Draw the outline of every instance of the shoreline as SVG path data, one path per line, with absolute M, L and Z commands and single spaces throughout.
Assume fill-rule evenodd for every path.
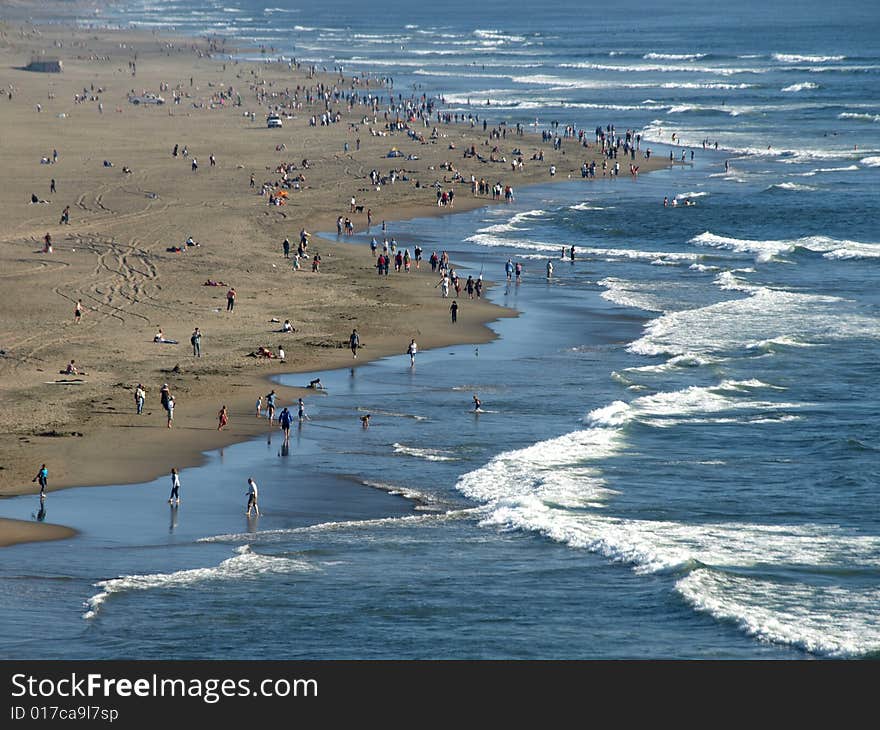
M 110 289 L 117 288 L 113 294 L 122 295 L 122 302 L 117 295 L 117 300 L 104 301 L 86 314 L 84 324 L 99 315 L 104 322 L 125 317 L 130 312 L 141 320 L 136 326 L 143 331 L 129 340 L 122 349 L 121 354 L 125 354 L 132 350 L 137 350 L 141 360 L 136 363 L 125 363 L 129 365 L 135 364 L 139 370 L 146 370 L 154 374 L 151 380 L 142 375 L 138 378 L 148 384 L 148 397 L 146 411 L 153 416 L 151 423 L 152 427 L 144 428 L 141 421 L 131 415 L 131 390 L 133 386 L 132 379 L 137 382 L 138 377 L 133 378 L 116 368 L 107 367 L 104 372 L 92 373 L 94 387 L 89 398 L 84 398 L 85 404 L 74 403 L 72 408 L 67 402 L 68 419 L 62 419 L 64 424 L 54 425 L 61 402 L 48 402 L 50 407 L 43 415 L 53 422 L 53 429 L 10 429 L 8 423 L 4 430 L 11 441 L 17 435 L 19 441 L 3 451 L 4 470 L 0 474 L 0 496 L 12 496 L 31 492 L 29 476 L 23 465 L 13 470 L 5 468 L 11 460 L 18 464 L 35 464 L 34 470 L 42 460 L 50 464 L 50 491 L 57 489 L 78 486 L 140 483 L 151 479 L 166 472 L 169 464 L 175 464 L 179 469 L 194 466 L 203 462 L 205 452 L 233 443 L 243 441 L 265 432 L 270 428 L 264 421 L 253 417 L 254 393 L 265 393 L 267 388 L 276 388 L 283 403 L 292 402 L 303 393 L 312 392 L 278 387 L 271 381 L 271 377 L 283 373 L 308 372 L 318 370 L 332 369 L 351 363 L 350 353 L 344 345 L 345 327 L 337 324 L 331 327 L 328 321 L 331 313 L 320 311 L 330 306 L 337 310 L 335 319 L 346 319 L 346 324 L 353 319 L 362 333 L 363 341 L 366 348 L 365 357 L 357 360 L 359 365 L 392 354 L 402 352 L 410 335 L 417 337 L 421 349 L 428 349 L 458 344 L 486 342 L 494 338 L 494 333 L 487 327 L 488 323 L 496 320 L 500 317 L 517 316 L 515 311 L 503 308 L 485 301 L 468 304 L 468 316 L 465 322 L 460 321 L 454 330 L 446 321 L 445 300 L 440 299 L 433 287 L 435 277 L 423 273 L 391 276 L 386 281 L 384 277 L 379 281 L 391 290 L 391 294 L 377 292 L 375 286 L 375 276 L 372 258 L 365 254 L 363 247 L 325 240 L 315 237 L 312 241 L 312 250 L 319 248 L 322 258 L 322 283 L 318 284 L 311 276 L 303 271 L 292 275 L 292 283 L 305 285 L 306 296 L 314 299 L 313 306 L 316 311 L 314 325 L 309 333 L 302 335 L 297 334 L 291 341 L 288 356 L 291 362 L 282 367 L 276 362 L 241 361 L 242 345 L 240 334 L 232 331 L 223 331 L 216 345 L 208 338 L 206 344 L 206 355 L 214 350 L 214 347 L 226 347 L 226 355 L 221 362 L 207 368 L 200 362 L 196 363 L 192 357 L 187 355 L 188 346 L 183 338 L 189 330 L 173 331 L 168 333 L 181 338 L 181 344 L 173 357 L 163 357 L 166 353 L 160 353 L 158 359 L 155 352 L 147 352 L 156 348 L 151 342 L 145 347 L 139 344 L 144 336 L 143 330 L 151 327 L 150 320 L 159 320 L 154 312 L 140 313 L 137 306 L 142 302 L 139 298 L 146 294 L 146 286 L 152 283 L 147 276 L 141 283 L 141 288 L 137 290 L 137 282 L 133 284 L 126 280 L 121 283 L 111 282 Z M 452 185 L 448 178 L 449 176 L 439 169 L 437 160 L 454 159 L 457 165 L 465 166 L 459 160 L 460 152 L 448 152 L 442 149 L 443 144 L 435 144 L 433 149 L 428 149 L 398 134 L 391 140 L 378 142 L 367 137 L 364 147 L 369 149 L 369 155 L 360 155 L 366 159 L 361 161 L 359 175 L 353 175 L 348 168 L 349 162 L 358 163 L 357 154 L 327 154 L 327 149 L 318 149 L 310 146 L 309 141 L 303 141 L 303 148 L 310 154 L 317 153 L 326 155 L 319 164 L 343 169 L 332 170 L 327 181 L 322 180 L 315 186 L 318 199 L 311 207 L 305 199 L 301 207 L 307 207 L 311 209 L 294 223 L 287 221 L 287 212 L 280 210 L 265 210 L 262 197 L 259 201 L 260 207 L 254 220 L 254 205 L 248 200 L 239 199 L 248 195 L 237 188 L 222 190 L 218 196 L 219 202 L 211 207 L 211 200 L 201 200 L 191 201 L 187 182 L 180 188 L 159 195 L 160 200 L 168 197 L 181 207 L 188 207 L 190 212 L 202 205 L 208 206 L 207 216 L 211 217 L 222 218 L 222 225 L 218 220 L 213 229 L 217 233 L 227 234 L 226 226 L 241 226 L 249 221 L 254 227 L 246 231 L 236 231 L 237 236 L 230 252 L 241 267 L 240 253 L 234 250 L 236 245 L 242 245 L 252 237 L 261 239 L 261 243 L 272 241 L 278 241 L 280 236 L 285 234 L 294 241 L 295 228 L 303 225 L 309 230 L 331 230 L 335 224 L 335 215 L 348 212 L 347 196 L 355 191 L 360 199 L 363 194 L 366 206 L 371 204 L 375 211 L 373 229 L 377 228 L 376 221 L 382 220 L 383 214 L 394 221 L 407 220 L 470 210 L 491 205 L 494 201 L 481 197 L 473 197 L 462 189 L 456 198 L 458 208 L 440 208 L 424 199 L 434 190 L 427 184 L 415 189 L 411 184 L 402 190 L 399 182 L 395 193 L 388 195 L 388 188 L 393 186 L 386 185 L 382 193 L 374 196 L 365 188 L 362 175 L 367 165 L 381 166 L 389 163 L 380 152 L 393 144 L 403 149 L 414 147 L 420 158 L 430 158 L 417 165 L 410 160 L 402 164 L 419 168 L 414 174 L 430 176 L 444 185 Z M 147 208 L 131 207 L 127 210 L 116 210 L 125 207 L 114 189 L 115 186 L 98 183 L 99 191 L 94 198 L 96 205 L 92 206 L 86 204 L 75 212 L 86 220 L 84 224 L 74 224 L 75 237 L 72 242 L 69 234 L 57 244 L 54 261 L 64 258 L 67 268 L 74 268 L 74 244 L 90 250 L 90 254 L 96 258 L 99 264 L 109 271 L 113 267 L 107 265 L 108 254 L 112 254 L 114 261 L 123 269 L 133 270 L 137 267 L 128 265 L 126 258 L 133 255 L 142 264 L 155 270 L 174 267 L 173 256 L 169 256 L 156 247 L 154 240 L 151 245 L 142 243 L 140 239 L 133 239 L 127 244 L 119 243 L 121 229 L 114 219 L 118 213 L 120 218 L 127 218 L 124 226 L 127 235 L 131 232 L 127 225 L 133 225 L 141 230 L 168 215 L 169 211 L 167 204 L 163 209 L 154 213 L 150 210 L 151 204 L 147 203 Z M 140 55 L 137 72 L 142 73 L 141 66 L 150 61 L 149 49 L 159 43 L 159 34 L 146 35 L 130 31 L 119 31 L 107 30 L 103 31 L 74 29 L 64 25 L 52 26 L 39 31 L 41 40 L 35 42 L 45 46 L 44 37 L 55 35 L 78 39 L 103 37 L 97 44 L 127 46 L 130 53 L 135 47 Z M 200 55 L 201 45 L 205 45 L 204 39 L 188 39 L 186 43 L 190 43 L 197 51 L 173 59 L 173 63 L 162 65 L 162 51 L 155 52 L 155 60 L 160 67 L 151 77 L 151 81 L 173 72 L 179 75 L 186 59 L 189 59 L 189 70 L 196 69 L 192 74 L 199 73 L 208 80 L 199 83 L 207 83 L 208 87 L 195 87 L 208 93 L 208 89 L 213 88 L 212 76 L 229 76 L 225 71 L 226 63 L 213 59 L 205 59 Z M 566 173 L 575 170 L 570 166 L 573 162 L 579 167 L 579 160 L 567 160 L 561 155 L 551 153 L 548 145 L 541 145 L 539 140 L 528 137 L 514 137 L 513 144 L 525 145 L 529 149 L 543 148 L 547 154 L 547 162 L 542 164 L 541 170 L 529 171 L 525 174 L 496 171 L 516 184 L 517 189 L 525 184 L 538 184 L 551 181 L 543 170 L 552 160 L 560 165 L 560 174 L 553 181 L 567 180 Z M 280 290 L 276 286 L 256 292 L 253 298 L 257 300 L 254 309 L 262 310 L 257 320 L 257 315 L 251 315 L 246 323 L 247 327 L 251 329 L 250 340 L 253 347 L 259 344 L 274 344 L 272 340 L 278 340 L 280 336 L 269 337 L 262 335 L 263 343 L 255 337 L 260 321 L 265 332 L 267 319 L 273 316 L 282 320 L 287 310 L 281 311 L 274 302 Z M 157 423 L 157 405 L 155 401 L 158 389 L 157 382 L 163 379 L 171 384 L 174 391 L 183 393 L 185 397 L 178 399 L 183 408 L 178 407 L 175 421 L 174 438 L 169 441 L 167 431 Z M 45 227 L 50 227 L 50 223 L 35 224 L 27 220 L 24 225 L 12 226 L 13 230 L 3 238 L 12 243 L 19 243 L 17 262 L 39 260 L 38 254 L 23 250 L 27 248 L 32 252 L 35 239 L 39 236 L 38 231 Z M 239 275 L 249 280 L 254 287 L 258 289 L 265 279 L 278 276 L 271 269 L 277 268 L 276 264 L 283 262 L 277 250 L 271 255 L 263 251 L 249 251 L 260 266 L 260 271 L 252 272 L 250 266 L 246 266 L 244 272 L 237 268 L 235 272 L 237 282 Z M 477 140 L 481 138 L 479 130 L 463 129 L 464 125 L 449 124 L 443 125 L 439 124 L 435 125 L 444 135 L 441 141 L 455 139 L 456 147 L 465 145 L 458 139 L 470 139 Z M 257 70 L 264 81 L 270 78 L 276 73 L 283 79 L 289 76 L 282 64 L 270 63 L 268 64 L 234 64 L 233 70 L 239 67 L 239 77 L 248 67 L 253 66 L 252 73 L 255 77 Z M 204 274 L 204 269 L 186 273 L 190 275 L 177 292 L 177 302 L 171 297 L 172 320 L 180 316 L 175 305 L 188 296 L 195 297 L 193 288 Z M 230 425 L 235 431 L 218 433 L 212 425 L 214 421 L 214 414 L 220 402 L 225 402 L 229 407 L 231 419 Z M 154 122 L 145 126 L 145 132 L 152 128 L 154 137 L 161 138 L 165 135 L 157 127 L 168 120 L 156 114 L 150 115 L 153 110 L 144 109 L 138 121 Z M 220 113 L 229 112 L 225 116 L 231 134 L 221 134 L 226 130 L 221 130 L 220 136 L 231 146 L 235 144 L 241 127 L 236 119 L 234 125 L 229 117 L 236 112 L 231 109 L 223 109 Z M 180 117 L 169 108 L 169 117 L 177 129 L 181 122 L 185 125 L 204 108 L 193 107 L 184 117 Z M 329 140 L 322 139 L 324 148 L 335 147 L 340 150 L 342 140 L 349 141 L 349 130 L 339 129 L 336 135 Z M 100 123 L 94 119 L 84 123 L 82 131 L 85 142 L 94 141 L 96 132 L 99 136 L 102 131 L 93 129 Z M 160 171 L 154 174 L 145 175 L 139 187 L 146 190 L 146 184 L 157 184 L 163 173 Z M 89 362 L 78 355 L 80 350 L 85 352 L 94 351 L 95 339 L 81 343 L 77 352 L 79 362 Z M 137 166 L 132 165 L 138 176 L 141 167 L 158 167 L 152 157 L 144 157 Z M 15 366 L 11 368 L 13 375 L 22 376 L 23 365 L 31 363 L 26 356 Z M 22 72 L 17 72 L 16 85 L 32 80 L 42 85 L 43 79 L 37 79 L 38 75 L 22 78 Z M 55 291 L 64 302 L 59 311 L 66 313 L 71 297 L 56 289 Z M 32 384 L 17 394 L 26 400 L 33 395 L 35 389 Z M 418 326 L 410 325 L 410 311 L 420 309 Z M 169 230 L 180 230 L 177 241 L 184 235 L 181 224 L 169 226 L 165 225 L 165 234 Z M 204 312 L 200 315 L 187 312 L 187 323 L 198 317 L 197 322 L 207 318 Z M 666 162 L 655 158 L 652 162 L 652 169 L 668 167 Z M 153 292 L 153 301 L 150 305 L 156 308 L 163 308 L 157 292 Z M 65 65 L 65 74 L 76 73 L 75 61 Z M 43 114 L 54 104 L 55 98 L 61 95 L 56 92 L 48 102 L 43 101 L 47 108 Z M 32 111 L 28 109 L 15 120 L 21 123 L 25 117 L 32 115 Z M 223 166 L 230 175 L 244 177 L 245 171 L 236 173 L 230 168 Z M 68 83 L 66 79 L 51 80 L 56 86 L 62 83 L 74 84 L 73 79 Z M 202 327 L 212 335 L 218 324 L 211 322 L 210 328 Z M 189 123 L 183 133 L 193 135 L 194 127 Z M 366 309 L 380 310 L 371 317 L 363 314 Z M 71 349 L 62 342 L 55 347 L 58 351 Z M 182 368 L 182 372 L 175 373 L 167 372 L 179 364 Z M 44 384 L 39 397 L 45 401 L 47 395 Z M 57 318 L 59 307 L 53 305 L 51 315 Z M 9 56 L 9 49 L 5 44 L 0 50 L 4 55 Z M 207 151 L 201 143 L 199 153 L 203 159 Z M 101 413 L 96 409 L 95 401 L 101 397 Z M 23 86 L 16 89 L 16 94 L 28 94 Z M 303 117 L 309 112 L 294 113 L 301 123 Z M 363 221 L 356 221 L 357 230 L 364 230 Z M 171 159 L 163 142 L 161 153 Z M 123 116 L 133 117 L 129 109 L 123 109 Z M 304 325 L 295 319 L 294 326 L 301 330 Z M 157 463 L 156 457 L 160 452 L 163 456 L 162 463 Z M 506 148 L 511 148 L 511 142 L 498 142 Z M 87 179 L 82 182 L 84 187 L 88 188 L 91 182 Z M 46 311 L 36 313 L 45 321 Z M 253 109 L 256 105 L 249 101 L 245 107 Z M 131 287 L 134 291 L 133 295 L 125 291 L 125 287 Z M 286 156 L 291 159 L 299 156 L 292 152 Z M 386 313 L 390 310 L 394 314 L 389 321 Z M 49 527 L 33 525 L 25 522 L 24 524 L 35 528 Z M 324 282 L 331 278 L 336 280 L 331 281 L 329 288 Z M 9 107 L 0 105 L 0 114 Z M 0 383 L 3 377 L 9 372 L 0 372 Z M 387 89 L 379 88 L 378 93 L 387 93 Z M 142 76 L 137 79 L 139 87 L 143 82 Z M 106 345 L 106 341 L 99 341 L 98 347 Z M 88 69 L 86 76 L 92 75 L 93 69 Z M 330 277 L 324 275 L 323 270 L 329 270 Z M 90 339 L 99 333 L 89 332 Z M 33 423 L 35 416 L 31 413 L 29 420 Z M 153 139 L 145 139 L 145 144 L 152 143 Z M 414 284 L 405 288 L 404 281 Z M 196 121 L 195 132 L 201 131 Z M 15 112 L 24 111 L 16 105 Z M 40 269 L 45 268 L 45 264 L 40 261 Z M 157 280 L 161 277 L 157 274 L 151 278 Z M 308 337 L 307 341 L 302 344 L 302 337 Z M 114 103 L 123 104 L 117 97 Z M 94 173 L 89 169 L 86 178 Z M 403 330 L 406 334 L 401 333 L 401 327 L 410 327 Z M 11 217 L 14 221 L 17 217 L 14 212 Z M 69 390 L 69 386 L 63 384 L 63 389 Z M 359 112 L 355 111 L 350 116 L 357 116 Z M 78 435 L 58 436 L 65 433 Z M 263 157 L 274 158 L 271 153 Z M 16 480 L 25 484 L 15 485 Z M 15 75 L 14 70 L 5 73 Z M 124 278 L 136 278 L 135 274 Z M 230 382 L 227 378 L 234 378 L 235 382 Z M 168 288 L 167 283 L 163 283 L 163 288 Z M 183 68 L 184 76 L 189 72 Z M 110 72 L 110 76 L 112 81 L 114 72 Z M 228 256 L 224 264 L 229 265 Z M 308 201 L 316 200 L 313 195 Z M 159 313 L 164 320 L 168 317 Z M 92 46 L 93 42 L 89 40 L 88 46 Z M 225 150 L 223 156 L 231 153 Z M 223 294 L 224 289 L 215 294 Z M 58 359 L 59 364 L 63 364 L 63 360 Z M 223 279 L 231 278 L 224 274 Z M 254 306 L 247 302 L 246 307 Z M 461 176 L 466 177 L 464 169 Z M 118 86 L 118 79 L 113 86 Z M 94 108 L 89 111 L 94 115 Z M 0 533 L 5 532 L 0 526 Z M 595 154 L 595 150 L 591 150 L 591 154 Z M 244 167 L 240 164 L 236 169 Z M 175 195 L 179 190 L 179 198 Z M 83 195 L 81 200 L 89 196 Z M 281 213 L 280 220 L 278 215 L 273 214 Z M 103 291 L 96 288 L 97 293 Z M 208 225 L 202 228 L 212 228 Z M 45 368 L 35 368 L 39 371 Z M 182 431 L 184 436 L 178 436 Z M 230 354 L 229 349 L 235 350 Z M 295 120 L 291 124 L 298 124 Z M 30 174 L 30 170 L 23 175 Z M 178 128 L 176 133 L 181 134 Z M 273 219 L 267 222 L 266 218 Z M 24 254 L 24 259 L 19 257 Z M 254 275 L 249 277 L 244 274 Z M 327 134 L 333 134 L 328 130 Z M 277 243 L 271 244 L 277 247 Z M 109 209 L 110 215 L 106 214 Z M 107 298 L 105 293 L 103 299 Z

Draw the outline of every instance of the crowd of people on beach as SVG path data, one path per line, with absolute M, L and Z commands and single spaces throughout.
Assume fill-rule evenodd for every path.
M 398 136 L 401 141 L 387 152 L 387 159 L 418 160 L 418 148 L 408 154 L 398 149 L 404 141 L 412 145 L 438 144 L 445 136 L 438 125 L 465 125 L 486 137 L 482 144 L 469 143 L 461 152 L 461 158 L 502 169 L 512 175 L 520 174 L 528 163 L 545 164 L 545 148 L 560 152 L 567 144 L 591 147 L 602 156 L 601 175 L 619 175 L 619 158 L 630 160 L 630 175 L 637 176 L 636 153 L 641 151 L 642 136 L 629 128 L 620 134 L 613 125 L 597 126 L 593 132 L 554 122 L 541 133 L 541 143 L 530 157 L 517 147 L 505 153 L 503 143 L 510 137 L 525 140 L 525 128 L 522 124 L 489 126 L 488 120 L 475 113 L 448 112 L 440 108 L 443 98 L 393 93 L 393 79 L 356 76 L 334 82 L 317 78 L 317 69 L 309 69 L 309 82 L 281 87 L 265 81 L 255 69 L 246 83 L 254 99 L 268 114 L 289 115 L 308 110 L 308 126 L 320 129 L 342 124 L 347 115 L 355 154 L 361 150 L 361 133 L 376 137 Z M 402 182 L 433 193 L 437 207 L 454 209 L 457 186 L 474 196 L 513 204 L 515 191 L 503 173 L 463 176 L 451 159 L 430 170 L 443 177 L 430 184 L 411 179 L 412 173 L 392 162 L 387 170 L 376 167 L 364 173 L 366 186 L 350 197 L 347 213 L 336 216 L 337 236 L 353 237 L 363 215 L 368 233 L 374 225 L 369 193 Z M 434 285 L 443 299 L 453 298 L 448 308 L 451 324 L 458 324 L 462 301 L 480 300 L 485 295 L 483 272 L 461 276 L 451 264 L 447 250 L 434 251 L 428 259 L 432 275 L 441 277 Z M 303 189 L 316 163 L 304 157 L 297 162 L 283 159 L 269 169 L 268 179 L 258 183 L 256 173 L 247 171 L 250 191 L 263 197 L 270 206 L 287 206 L 291 194 Z M 383 221 L 381 244 L 374 235 L 369 243 L 378 276 L 419 271 L 424 251 L 418 244 L 401 248 L 394 237 L 388 237 Z M 282 430 L 287 443 L 292 423 L 310 421 L 302 397 L 296 402 L 296 415 L 286 405 L 277 413 L 279 396 L 274 390 L 256 400 L 256 414 Z M 284 237 L 280 247 L 293 272 L 301 269 L 301 261 L 311 261 L 311 272 L 321 272 L 322 256 L 310 248 L 311 233 L 301 227 L 295 252 L 289 235 Z M 243 90 L 229 85 L 212 90 L 207 103 L 212 107 L 244 106 Z M 167 430 L 174 427 L 176 397 L 167 381 L 158 390 Z M 199 161 L 186 144 L 174 143 L 171 158 L 188 161 L 191 173 L 199 173 Z M 234 315 L 238 296 L 235 286 L 210 278 L 204 285 L 226 287 L 226 314 Z M 286 361 L 283 343 L 274 349 L 263 344 L 250 353 L 254 358 Z M 143 417 L 149 392 L 144 384 L 139 382 L 133 390 L 135 414 Z M 524 264 L 508 259 L 504 266 L 507 281 L 522 282 Z M 203 335 L 199 326 L 189 335 L 193 359 L 203 358 Z M 256 481 L 249 477 L 247 514 L 259 515 Z M 217 413 L 217 432 L 231 429 L 231 411 L 224 403 Z M 169 503 L 180 504 L 180 477 L 176 467 L 171 472 L 172 489 Z M 92 87 L 77 95 L 76 102 L 98 101 L 105 89 Z M 347 339 L 354 360 L 364 346 L 356 327 Z M 597 177 L 597 160 L 585 160 L 581 166 L 581 178 Z M 405 351 L 410 367 L 415 369 L 419 346 L 412 337 Z M 194 96 L 180 83 L 172 92 L 175 106 Z M 152 342 L 161 345 L 179 345 L 158 326 Z M 45 463 L 36 477 L 43 499 L 49 479 Z M 189 235 L 183 244 L 166 250 L 180 253 L 201 245 Z M 71 225 L 70 204 L 62 209 L 59 225 Z M 80 324 L 86 309 L 78 298 L 73 321 Z M 276 332 L 283 334 L 297 332 L 288 318 Z M 51 165 L 59 163 L 59 151 L 55 149 L 42 160 Z M 43 252 L 53 253 L 51 232 L 45 234 Z M 64 372 L 69 375 L 82 374 L 72 358 Z M 362 428 L 369 428 L 372 414 L 359 415 Z M 325 389 L 317 377 L 307 387 L 316 391 Z M 473 396 L 474 412 L 483 412 L 476 392 Z M 277 143 L 274 152 L 285 156 L 286 144 Z M 553 262 L 546 261 L 547 278 L 553 277 Z M 212 151 L 207 157 L 211 169 L 218 163 Z M 57 193 L 56 178 L 50 179 L 50 195 Z M 350 155 L 353 147 L 346 140 L 342 153 Z M 555 163 L 546 168 L 551 178 L 557 174 Z M 570 260 L 575 261 L 575 246 L 570 246 Z M 448 150 L 456 151 L 456 143 L 449 141 Z M 32 194 L 33 203 L 47 202 Z M 169 86 L 163 82 L 159 91 L 168 92 Z M 255 122 L 254 111 L 245 115 Z M 194 107 L 206 102 L 193 100 Z M 291 69 L 301 65 L 292 60 Z

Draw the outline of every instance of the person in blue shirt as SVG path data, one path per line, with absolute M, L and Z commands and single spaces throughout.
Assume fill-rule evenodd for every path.
M 45 499 L 45 490 L 47 486 L 48 474 L 48 470 L 46 464 L 42 464 L 42 465 L 36 476 L 33 478 L 32 482 L 36 482 L 39 481 L 40 487 L 40 498 Z

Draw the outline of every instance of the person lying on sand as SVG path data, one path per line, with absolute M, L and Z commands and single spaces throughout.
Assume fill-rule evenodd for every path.
M 225 282 L 208 279 L 203 285 L 204 286 L 228 286 Z
M 248 354 L 251 357 L 262 358 L 275 359 L 277 356 L 269 349 L 265 347 L 261 346 L 255 351 Z
M 164 334 L 161 328 L 159 328 L 155 336 L 153 341 L 156 343 L 167 344 L 178 344 L 178 341 L 165 338 Z

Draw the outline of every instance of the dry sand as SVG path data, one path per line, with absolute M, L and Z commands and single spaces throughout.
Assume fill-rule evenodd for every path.
M 270 385 L 266 376 L 282 372 L 329 369 L 353 364 L 346 337 L 357 326 L 364 346 L 357 363 L 405 350 L 411 336 L 424 348 L 492 339 L 485 322 L 516 313 L 483 301 L 463 303 L 455 327 L 425 261 L 421 271 L 378 278 L 368 249 L 313 237 L 308 252 L 322 255 L 321 273 L 313 274 L 307 260 L 296 273 L 282 255 L 280 242 L 287 236 L 295 253 L 299 230 L 334 230 L 337 215 L 349 216 L 350 197 L 373 211 L 374 230 L 381 241 L 380 222 L 458 211 L 490 203 L 490 197 L 472 197 L 469 184 L 456 184 L 455 209 L 437 209 L 434 182 L 454 187 L 441 163 L 450 162 L 468 181 L 471 174 L 514 186 L 549 181 L 548 166 L 557 165 L 556 181 L 579 176 L 580 163 L 596 154 L 569 142 L 567 155 L 555 152 L 533 135 L 491 141 L 509 161 L 516 146 L 525 153 L 525 170 L 513 174 L 509 165 L 461 158 L 470 143 L 487 158 L 491 149 L 480 126 L 436 125 L 440 138 L 421 143 L 401 133 L 372 137 L 370 127 L 384 132 L 385 118 L 362 125 L 367 108 L 333 104 L 343 115 L 342 123 L 308 127 L 309 115 L 323 111 L 323 103 L 295 110 L 282 129 L 268 129 L 255 89 L 269 94 L 322 82 L 348 90 L 351 81 L 334 76 L 309 77 L 282 64 L 237 63 L 210 58 L 208 42 L 128 32 L 76 30 L 63 26 L 24 27 L 10 22 L 0 28 L 0 89 L 14 93 L 0 97 L 0 147 L 5 165 L 0 201 L 4 215 L 0 246 L 0 497 L 37 491 L 31 480 L 42 462 L 50 467 L 50 490 L 69 486 L 137 482 L 199 463 L 203 451 L 246 438 L 269 427 L 252 413 L 256 397 L 276 387 L 282 406 L 302 393 Z M 286 206 L 270 206 L 258 192 L 260 182 L 280 180 L 277 164 L 309 160 L 304 189 L 292 192 Z M 130 105 L 127 92 L 158 91 L 163 82 L 185 94 L 180 104 L 150 105 Z M 35 73 L 18 69 L 41 51 L 63 60 L 63 74 Z M 372 168 L 386 174 L 392 167 L 405 170 L 409 181 L 373 189 L 367 175 Z M 166 381 L 176 396 L 174 429 L 167 429 L 158 391 Z M 260 345 L 276 348 L 283 342 L 287 363 L 247 357 Z M 0 521 L 0 545 L 24 539 L 26 526 Z M 238 294 L 234 313 L 225 312 L 225 287 L 202 286 L 210 278 L 234 286 Z M 145 415 L 134 414 L 133 391 L 139 381 L 148 388 Z M 67 536 L 51 526 L 32 524 L 29 539 Z M 201 359 L 193 358 L 188 336 L 197 325 L 203 332 Z M 243 106 L 217 103 L 217 93 L 232 85 Z M 230 409 L 230 425 L 218 434 L 215 415 L 223 403 Z M 58 373 L 72 358 L 88 374 L 75 378 Z M 182 246 L 189 235 L 202 244 L 183 253 L 167 252 L 169 246 Z M 290 319 L 297 332 L 283 336 L 273 319 Z M 159 326 L 178 346 L 152 342 Z M 74 304 L 80 298 L 86 310 L 80 324 L 74 323 Z M 391 146 L 420 159 L 386 158 Z M 350 214 L 357 229 L 366 228 L 366 212 Z M 642 172 L 668 164 L 662 160 L 640 161 Z M 52 234 L 54 253 L 41 253 L 45 233 Z M 171 156 L 173 145 L 188 146 L 189 158 Z M 62 209 L 70 205 L 70 225 L 59 225 Z M 56 164 L 40 164 L 55 149 L 60 153 Z M 528 162 L 540 146 L 545 162 Z M 30 205 L 31 193 L 51 202 Z M 91 101 L 74 102 L 85 89 Z M 57 193 L 49 193 L 50 178 L 56 179 Z M 373 79 L 371 90 L 388 97 Z M 258 190 L 248 185 L 253 172 Z

